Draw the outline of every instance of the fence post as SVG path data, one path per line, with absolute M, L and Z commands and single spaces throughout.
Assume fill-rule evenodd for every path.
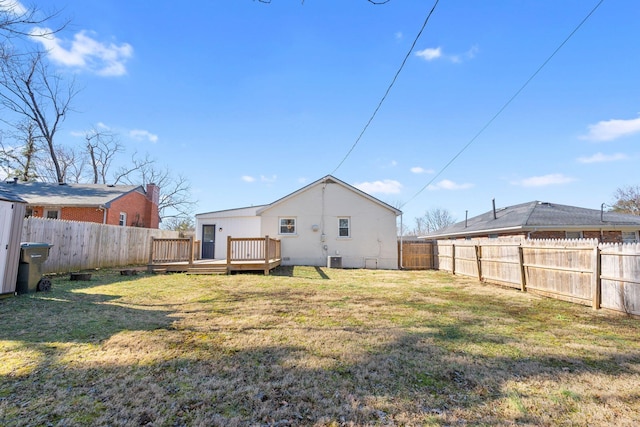
M 189 266 L 192 266 L 194 262 L 194 238 L 193 236 L 189 236 L 189 246 L 188 250 L 189 256 Z
M 227 249 L 226 258 L 227 270 L 227 274 L 230 274 L 230 269 L 232 253 L 231 254 L 232 246 L 232 240 L 231 236 L 227 236 Z
M 477 266 L 478 274 L 478 279 L 481 283 L 482 281 L 482 276 L 481 255 L 481 246 L 479 245 L 474 245 L 475 249 L 475 253 Z
M 597 243 L 593 251 L 592 261 L 594 268 L 592 279 L 593 308 L 595 310 L 600 309 L 601 305 L 601 291 L 602 293 L 601 284 L 601 251 Z
M 521 274 L 521 290 L 522 292 L 526 292 L 526 273 L 524 263 L 524 248 L 520 245 L 518 248 L 519 261 L 519 265 Z
M 456 271 L 455 266 L 455 243 L 452 243 L 451 247 L 452 249 L 452 273 L 454 276 Z
M 264 251 L 265 257 L 264 273 L 265 275 L 269 273 L 269 258 L 270 260 L 269 251 L 269 236 L 265 235 L 264 243 L 265 247 Z
M 154 244 L 155 238 L 153 235 L 151 238 L 151 244 L 149 254 L 150 252 L 149 259 L 149 265 L 153 264 L 154 255 Z

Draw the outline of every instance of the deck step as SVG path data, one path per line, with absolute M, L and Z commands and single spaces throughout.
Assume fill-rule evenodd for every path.
M 187 275 L 211 275 L 215 274 L 222 275 L 226 275 L 227 273 L 226 267 L 225 269 L 193 269 L 186 272 Z

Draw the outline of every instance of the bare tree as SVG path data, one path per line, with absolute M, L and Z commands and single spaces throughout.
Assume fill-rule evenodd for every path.
M 51 73 L 48 69 L 42 51 L 18 58 L 15 57 L 0 61 L 0 89 L 0 103 L 6 108 L 16 114 L 19 118 L 28 120 L 35 124 L 38 133 L 44 142 L 54 170 L 57 182 L 64 183 L 64 174 L 58 158 L 58 149 L 55 142 L 55 136 L 67 113 L 71 111 L 71 102 L 77 92 L 73 82 L 67 84 L 60 75 Z
M 114 184 L 122 182 L 134 185 L 146 185 L 152 183 L 158 186 L 160 190 L 159 205 L 159 213 L 161 221 L 176 219 L 183 219 L 191 216 L 193 208 L 196 203 L 191 197 L 191 188 L 190 183 L 186 177 L 182 175 L 173 176 L 168 168 L 158 168 L 154 160 L 147 155 L 143 158 L 136 158 L 134 154 L 130 165 L 122 167 L 116 172 Z
M 26 120 L 20 122 L 15 125 L 15 131 L 8 133 L 9 141 L 0 140 L 0 152 L 1 166 L 6 176 L 16 178 L 22 181 L 29 181 L 37 178 L 38 175 L 36 171 L 38 162 L 38 141 L 39 137 L 36 131 L 36 125 L 30 121 Z
M 108 180 L 107 176 L 113 161 L 117 154 L 123 152 L 124 148 L 115 134 L 107 130 L 100 130 L 94 127 L 89 131 L 85 133 L 87 155 L 91 169 L 91 182 L 95 184 L 99 183 L 103 184 L 107 184 Z
M 616 212 L 636 215 L 640 215 L 640 186 L 636 185 L 637 186 L 629 186 L 618 188 L 614 196 L 616 199 L 612 207 L 612 211 Z
M 418 236 L 428 234 L 442 229 L 456 222 L 455 220 L 447 209 L 437 208 L 433 208 L 425 212 L 424 216 L 415 219 L 415 227 L 413 233 Z
M 0 34 L 5 40 L 15 36 L 23 36 L 30 35 L 32 26 L 37 26 L 49 21 L 59 14 L 57 12 L 47 13 L 42 13 L 37 7 L 33 6 L 25 7 L 15 0 L 0 0 Z M 65 27 L 65 23 L 52 32 L 56 32 Z

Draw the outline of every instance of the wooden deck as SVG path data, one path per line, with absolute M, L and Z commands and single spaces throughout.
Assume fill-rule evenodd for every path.
M 227 244 L 227 254 L 232 255 L 226 259 L 199 259 L 199 242 L 195 242 L 192 238 L 170 239 L 152 239 L 151 252 L 147 268 L 148 272 L 157 273 L 181 272 L 189 274 L 228 274 L 239 271 L 262 271 L 265 275 L 281 264 L 280 240 L 272 239 L 267 236 L 263 238 L 236 238 L 228 237 Z

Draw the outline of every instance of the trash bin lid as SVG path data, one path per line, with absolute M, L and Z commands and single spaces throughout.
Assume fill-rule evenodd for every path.
M 54 246 L 47 243 L 39 242 L 21 242 L 21 248 L 48 248 Z

